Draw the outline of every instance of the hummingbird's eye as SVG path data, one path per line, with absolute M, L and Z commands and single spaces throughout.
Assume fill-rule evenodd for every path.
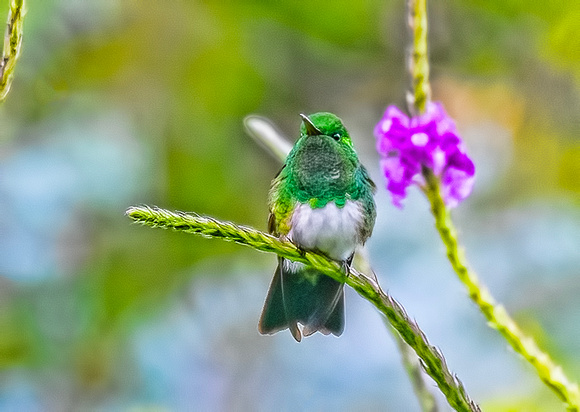
M 342 136 L 338 133 L 336 133 L 332 135 L 333 139 L 337 141 L 339 141 L 341 137 Z

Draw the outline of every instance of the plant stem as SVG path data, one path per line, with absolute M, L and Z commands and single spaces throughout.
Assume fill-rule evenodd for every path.
M 11 0 L 6 32 L 5 34 L 4 45 L 2 55 L 2 60 L 0 60 L 0 102 L 4 101 L 10 89 L 13 77 L 14 69 L 21 50 L 22 38 L 22 23 L 24 15 L 24 0 Z
M 408 94 L 408 102 L 409 110 L 412 115 L 418 115 L 424 112 L 431 97 L 431 91 L 429 81 L 429 66 L 427 42 L 428 25 L 427 20 L 427 7 L 426 0 L 407 0 L 407 9 L 408 25 L 410 29 L 412 40 L 412 46 L 409 51 L 408 62 L 412 85 L 412 92 Z
M 414 321 L 409 318 L 402 306 L 382 290 L 374 278 L 360 273 L 351 267 L 346 274 L 341 264 L 331 260 L 320 254 L 308 251 L 301 251 L 291 242 L 282 240 L 249 227 L 239 226 L 229 222 L 222 222 L 211 218 L 144 206 L 129 208 L 125 214 L 135 221 L 153 227 L 169 228 L 212 238 L 218 238 L 249 246 L 258 250 L 275 253 L 283 257 L 310 265 L 322 273 L 348 285 L 377 308 L 385 317 L 406 343 L 413 348 L 422 361 L 425 370 L 433 379 L 452 407 L 458 411 L 480 411 L 479 407 L 469 398 L 462 384 L 448 369 L 444 358 L 440 351 L 429 343 L 425 335 Z
M 462 283 L 466 286 L 469 296 L 478 306 L 488 321 L 489 325 L 497 330 L 506 339 L 513 349 L 533 365 L 542 381 L 552 389 L 567 405 L 568 411 L 580 411 L 580 394 L 577 384 L 569 381 L 561 367 L 555 364 L 547 353 L 543 352 L 537 345 L 533 338 L 524 334 L 502 306 L 495 301 L 486 287 L 482 285 L 474 271 L 470 270 L 462 248 L 458 245 L 457 233 L 450 216 L 449 211 L 445 205 L 440 192 L 439 180 L 430 170 L 425 168 L 423 174 L 426 180 L 425 192 L 431 204 L 431 209 L 435 219 L 435 225 L 446 248 L 447 256 L 454 270 Z
M 249 115 L 244 118 L 244 124 L 247 134 L 264 149 L 283 164 L 292 148 L 292 143 L 289 142 L 267 118 L 255 115 Z

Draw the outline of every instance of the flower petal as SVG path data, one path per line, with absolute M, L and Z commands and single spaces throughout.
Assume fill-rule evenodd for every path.
M 465 152 L 465 148 L 452 118 L 448 116 L 442 104 L 430 102 L 424 114 L 410 118 L 395 106 L 388 106 L 383 117 L 373 130 L 377 140 L 377 150 L 381 157 L 381 167 L 387 180 L 387 188 L 391 194 L 393 203 L 400 208 L 406 195 L 406 188 L 412 184 L 424 185 L 425 181 L 421 173 L 422 167 L 430 168 L 440 180 L 445 202 L 451 207 L 456 205 L 470 194 L 474 180 L 475 166 Z
M 445 202 L 448 207 L 453 208 L 460 202 L 470 195 L 474 184 L 474 175 L 471 175 L 462 170 L 452 168 L 448 168 L 442 179 L 442 195 Z
M 472 160 L 465 154 L 457 150 L 449 156 L 447 164 L 448 167 L 463 171 L 469 176 L 473 176 L 475 172 L 475 166 Z

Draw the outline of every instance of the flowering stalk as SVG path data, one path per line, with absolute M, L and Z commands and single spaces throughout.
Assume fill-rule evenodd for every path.
M 510 316 L 502 305 L 498 305 L 485 286 L 481 284 L 477 276 L 473 271 L 469 270 L 465 256 L 457 240 L 457 234 L 448 210 L 441 195 L 438 180 L 429 169 L 425 169 L 423 173 L 427 182 L 425 192 L 431 204 L 431 209 L 435 219 L 435 225 L 446 248 L 448 258 L 454 270 L 467 289 L 470 297 L 478 306 L 487 319 L 490 326 L 498 330 L 516 352 L 520 354 L 533 365 L 542 381 L 548 385 L 567 405 L 568 411 L 578 411 L 580 407 L 580 394 L 577 384 L 569 381 L 561 367 L 555 364 L 547 353 L 543 352 L 532 338 L 524 334 Z
M 4 101 L 11 87 L 15 65 L 20 53 L 22 41 L 22 24 L 24 13 L 24 0 L 11 0 L 6 32 L 5 35 L 2 59 L 0 62 L 0 102 Z
M 414 116 L 408 117 L 394 106 L 388 107 L 383 118 L 376 126 L 377 149 L 381 157 L 381 165 L 388 182 L 387 189 L 391 194 L 394 205 L 401 208 L 409 185 L 417 185 L 425 192 L 429 200 L 437 229 L 446 248 L 449 261 L 460 280 L 466 287 L 470 297 L 478 306 L 492 327 L 496 328 L 514 349 L 533 365 L 539 376 L 566 403 L 569 411 L 580 411 L 580 394 L 577 384 L 570 382 L 560 367 L 555 364 L 548 355 L 540 350 L 532 338 L 524 335 L 502 306 L 497 304 L 485 286 L 481 284 L 475 273 L 469 270 L 464 254 L 457 241 L 457 235 L 451 219 L 449 210 L 469 195 L 473 185 L 475 170 L 474 164 L 468 156 L 453 121 L 446 113 L 441 104 L 430 102 L 429 71 L 427 56 L 427 21 L 426 0 L 408 0 L 407 4 L 409 23 L 412 35 L 412 48 L 409 65 L 413 89 L 408 95 L 409 110 Z
M 480 411 L 479 407 L 468 396 L 461 382 L 448 369 L 444 358 L 440 351 L 429 343 L 425 335 L 414 321 L 410 319 L 401 305 L 381 289 L 374 278 L 363 274 L 350 267 L 346 274 L 342 265 L 314 252 L 300 250 L 291 242 L 281 240 L 273 236 L 248 227 L 239 226 L 229 222 L 222 222 L 211 218 L 144 206 L 129 208 L 126 213 L 128 217 L 139 223 L 152 227 L 169 228 L 190 233 L 200 234 L 205 237 L 218 238 L 249 246 L 258 250 L 275 253 L 286 258 L 309 265 L 324 274 L 349 285 L 360 295 L 374 305 L 386 318 L 392 326 L 421 359 L 425 370 L 433 379 L 452 407 L 458 411 Z

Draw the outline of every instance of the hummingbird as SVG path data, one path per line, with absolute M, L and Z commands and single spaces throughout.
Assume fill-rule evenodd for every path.
M 365 243 L 372 233 L 376 216 L 376 209 L 373 197 L 376 188 L 367 171 L 360 162 L 349 135 L 340 118 L 329 112 L 319 112 L 308 116 L 301 114 L 302 121 L 299 138 L 288 155 L 284 165 L 272 182 L 269 194 L 269 212 L 268 229 L 271 234 L 293 242 L 302 250 L 317 251 L 342 264 L 347 268 L 351 265 L 356 247 Z M 278 265 L 270 285 L 258 327 L 260 334 L 272 334 L 288 328 L 296 341 L 300 342 L 303 335 L 308 336 L 318 331 L 326 335 L 331 333 L 339 337 L 344 329 L 344 285 L 304 264 L 278 256 Z M 302 324 L 302 332 L 297 325 Z

